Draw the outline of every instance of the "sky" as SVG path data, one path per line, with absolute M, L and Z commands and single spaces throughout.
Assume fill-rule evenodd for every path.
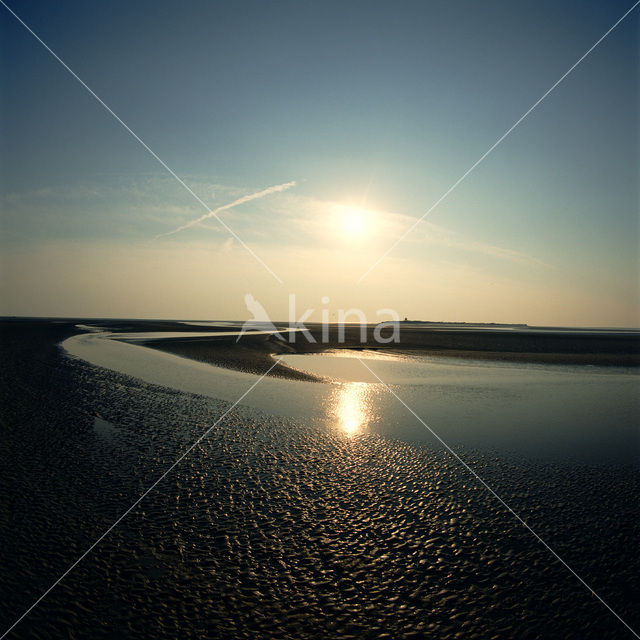
M 633 1 L 530 2 L 330 2 L 39 2 L 7 0 L 7 4 L 72 69 L 149 148 L 133 137 L 5 8 L 0 5 L 0 314 L 28 316 L 246 319 L 244 296 L 250 292 L 276 320 L 288 318 L 290 293 L 296 295 L 296 315 L 315 308 L 311 318 L 359 307 L 373 323 L 379 309 L 393 309 L 403 318 L 442 321 L 501 322 L 574 326 L 640 326 L 638 203 L 638 40 L 639 6 L 520 124 L 388 254 L 384 253 L 633 5 Z M 216 208 L 221 222 L 213 216 L 188 225 Z

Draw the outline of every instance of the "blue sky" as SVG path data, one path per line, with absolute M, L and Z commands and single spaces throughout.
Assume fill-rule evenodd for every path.
M 638 325 L 638 10 L 634 11 L 442 204 L 358 286 L 355 280 L 419 217 L 633 4 L 629 2 L 367 2 L 11 3 L 13 9 L 212 209 L 270 186 L 296 181 L 294 188 L 225 211 L 224 220 L 285 282 L 280 285 L 213 220 L 164 239 L 153 238 L 201 215 L 205 210 L 75 81 L 4 8 L 0 12 L 2 42 L 2 314 L 244 318 L 243 295 L 249 290 L 277 315 L 283 316 L 289 291 L 316 308 L 325 294 L 339 307 L 360 306 L 373 317 L 376 308 L 393 306 L 403 315 L 437 320 L 518 321 L 535 324 Z M 366 234 L 345 234 L 338 219 L 352 206 L 359 206 L 369 222 Z

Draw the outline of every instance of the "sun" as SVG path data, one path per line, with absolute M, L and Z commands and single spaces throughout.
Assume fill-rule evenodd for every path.
M 352 241 L 362 239 L 371 234 L 374 215 L 373 212 L 367 209 L 350 205 L 337 205 L 334 210 L 334 225 L 338 234 L 347 240 Z
M 343 214 L 342 225 L 345 232 L 350 235 L 361 236 L 366 232 L 366 212 L 362 209 L 354 207 L 347 207 Z

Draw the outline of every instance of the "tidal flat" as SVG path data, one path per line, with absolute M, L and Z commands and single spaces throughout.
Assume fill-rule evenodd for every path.
M 171 389 L 69 356 L 59 344 L 79 331 L 75 322 L 34 321 L 2 323 L 2 412 L 0 556 L 1 624 L 7 629 L 77 560 L 185 450 L 213 425 L 206 437 L 21 621 L 8 637 L 140 638 L 144 637 L 297 638 L 628 638 L 633 634 L 448 452 L 428 441 L 421 442 L 368 430 L 352 434 L 300 416 L 293 418 L 207 395 Z M 455 445 L 458 455 L 632 628 L 639 629 L 640 562 L 637 552 L 640 474 L 635 460 L 547 459 L 524 451 L 497 449 L 491 444 Z

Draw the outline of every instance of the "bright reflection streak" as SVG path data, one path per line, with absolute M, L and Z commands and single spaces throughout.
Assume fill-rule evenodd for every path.
M 367 390 L 369 386 L 368 383 L 354 382 L 342 384 L 334 395 L 334 403 L 333 412 L 337 420 L 338 427 L 348 436 L 352 436 L 361 431 L 368 423 L 370 419 L 371 412 L 369 404 L 367 400 Z

